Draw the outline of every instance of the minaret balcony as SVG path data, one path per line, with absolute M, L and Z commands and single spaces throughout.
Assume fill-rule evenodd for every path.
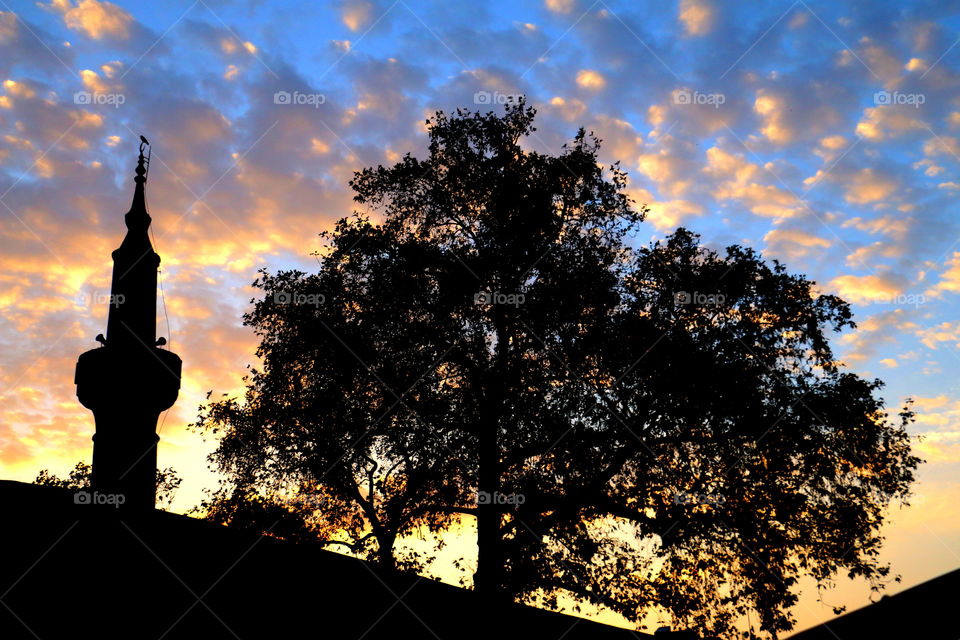
M 75 375 L 78 398 L 83 406 L 94 411 L 119 405 L 126 406 L 134 405 L 141 409 L 160 412 L 170 408 L 177 399 L 180 386 L 182 362 L 178 355 L 165 349 L 143 346 L 129 349 L 113 348 L 109 345 L 85 352 L 78 358 Z

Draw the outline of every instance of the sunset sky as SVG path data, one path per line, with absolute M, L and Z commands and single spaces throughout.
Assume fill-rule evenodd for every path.
M 424 119 L 438 109 L 496 109 L 503 100 L 522 93 L 540 112 L 529 148 L 553 154 L 583 126 L 603 139 L 602 162 L 623 161 L 633 198 L 652 209 L 634 243 L 645 244 L 684 224 L 713 246 L 748 244 L 852 303 L 859 328 L 835 337 L 837 355 L 860 375 L 886 380 L 885 400 L 895 411 L 908 396 L 916 400 L 916 450 L 924 459 L 913 507 L 893 510 L 885 556 L 909 586 L 960 566 L 960 223 L 957 204 L 960 180 L 960 11 L 950 2 L 810 1 L 761 2 L 564 0 L 474 3 L 362 0 L 323 3 L 222 0 L 136 2 L 0 0 L 0 478 L 30 481 L 44 467 L 63 476 L 77 461 L 90 461 L 94 417 L 76 401 L 73 373 L 76 359 L 105 330 L 112 252 L 124 237 L 123 214 L 129 209 L 139 134 L 154 144 L 147 192 L 167 309 L 159 308 L 158 332 L 185 361 L 180 399 L 163 418 L 158 464 L 175 467 L 185 479 L 173 508 L 185 512 L 217 484 L 204 459 L 213 446 L 187 429 L 207 391 L 236 393 L 257 343 L 240 319 L 256 292 L 250 286 L 260 267 L 315 269 L 320 233 L 355 207 L 346 181 L 362 166 L 393 163 L 406 152 L 425 156 Z M 843 581 L 824 600 L 857 607 L 868 603 L 865 585 Z M 795 611 L 801 628 L 833 616 L 808 590 Z

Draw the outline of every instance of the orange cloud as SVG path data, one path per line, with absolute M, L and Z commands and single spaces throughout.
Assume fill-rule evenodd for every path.
M 886 199 L 896 190 L 897 184 L 894 179 L 883 175 L 871 168 L 864 168 L 845 179 L 845 198 L 847 202 L 858 204 L 868 204 Z
M 840 297 L 856 303 L 867 304 L 880 301 L 890 301 L 903 292 L 903 287 L 894 277 L 887 275 L 868 275 L 864 276 L 844 275 L 836 278 L 829 282 L 829 287 L 836 291 Z
M 894 137 L 913 130 L 921 130 L 926 129 L 925 123 L 917 117 L 916 109 L 909 106 L 884 106 L 864 109 L 864 118 L 856 125 L 856 133 L 866 139 L 872 141 L 879 141 L 889 137 Z
M 365 0 L 351 0 L 344 5 L 341 14 L 342 21 L 351 31 L 355 32 L 365 27 L 372 22 L 374 6 L 372 3 Z
M 795 259 L 806 256 L 818 248 L 826 248 L 831 246 L 831 241 L 799 229 L 793 229 L 775 228 L 766 234 L 764 238 L 769 250 L 775 254 Z
M 565 14 L 571 12 L 575 4 L 575 0 L 545 0 L 545 6 L 552 12 Z
M 702 36 L 708 34 L 712 29 L 716 16 L 716 11 L 712 4 L 704 0 L 681 0 L 680 7 L 679 19 L 683 25 L 687 35 L 694 36 Z
M 96 40 L 110 38 L 124 40 L 130 37 L 130 27 L 133 22 L 132 16 L 122 8 L 110 2 L 95 0 L 81 0 L 75 5 L 69 0 L 52 0 L 49 7 L 63 16 L 66 26 L 73 30 L 81 32 Z
M 580 71 L 579 71 L 576 77 L 576 83 L 581 87 L 593 91 L 601 90 L 606 86 L 606 81 L 602 74 L 594 70 L 585 69 Z

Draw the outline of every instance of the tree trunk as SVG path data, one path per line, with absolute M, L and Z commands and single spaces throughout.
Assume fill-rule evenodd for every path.
M 383 570 L 391 571 L 396 569 L 396 564 L 393 549 L 396 537 L 392 535 L 388 535 L 384 533 L 378 536 L 378 563 Z
M 502 508 L 497 499 L 501 492 L 501 454 L 499 436 L 504 407 L 508 343 L 502 321 L 498 322 L 496 351 L 493 370 L 485 380 L 483 398 L 481 405 L 480 426 L 477 523 L 478 533 L 478 563 L 474 578 L 475 589 L 486 604 L 501 604 L 508 599 L 504 596 L 504 570 L 505 560 L 501 530 Z
M 483 425 L 483 432 L 480 443 L 477 519 L 478 543 L 478 563 L 474 578 L 475 589 L 485 601 L 492 602 L 499 598 L 497 594 L 502 590 L 502 576 L 503 562 L 500 535 L 500 507 L 495 500 L 499 492 L 500 476 L 499 470 L 500 454 L 497 440 L 498 422 L 492 421 Z

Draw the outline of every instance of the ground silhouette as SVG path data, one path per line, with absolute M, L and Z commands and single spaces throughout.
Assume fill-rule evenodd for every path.
M 649 636 L 527 607 L 481 608 L 471 592 L 408 574 L 391 571 L 320 548 L 318 544 L 294 544 L 162 511 L 120 514 L 111 507 L 74 503 L 75 491 L 0 480 L 0 497 L 6 517 L 0 535 L 4 558 L 0 565 L 0 635 L 4 640 L 88 638 L 125 639 L 235 639 L 309 636 L 356 640 L 394 640 L 398 638 L 489 639 L 491 632 L 503 638 L 584 639 L 645 638 Z

